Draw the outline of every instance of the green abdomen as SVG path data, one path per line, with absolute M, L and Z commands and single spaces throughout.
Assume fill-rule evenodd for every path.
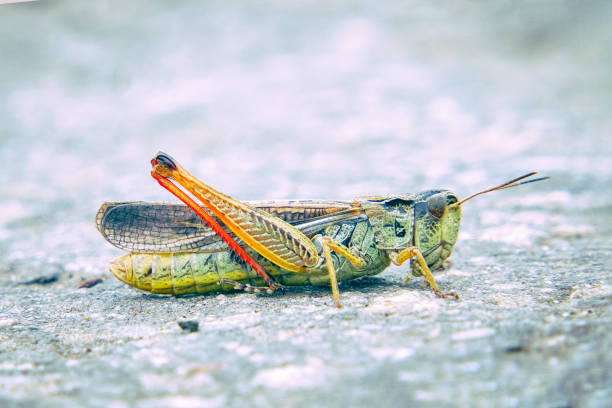
M 252 269 L 248 267 L 229 251 L 209 253 L 188 253 L 144 254 L 134 253 L 125 256 L 124 262 L 131 263 L 131 276 L 126 282 L 137 288 L 159 294 L 175 294 L 204 293 L 235 290 L 232 285 L 218 285 L 218 281 L 223 278 L 258 286 L 266 286 L 265 282 Z M 368 266 L 363 269 L 357 269 L 343 257 L 332 253 L 338 281 L 344 281 L 379 273 L 391 263 L 385 252 L 375 248 L 371 227 L 367 221 L 358 222 L 335 224 L 327 228 L 323 234 L 350 247 L 357 246 L 368 260 Z M 293 286 L 316 285 L 330 283 L 326 264 L 300 272 L 292 272 L 282 269 L 256 254 L 255 258 L 276 281 L 283 285 Z

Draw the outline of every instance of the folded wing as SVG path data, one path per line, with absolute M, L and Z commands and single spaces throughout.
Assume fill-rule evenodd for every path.
M 105 239 L 116 247 L 130 252 L 149 253 L 190 252 L 214 252 L 226 250 L 226 245 L 219 237 L 201 218 L 185 205 L 179 204 L 140 202 L 105 202 L 96 214 L 96 226 Z M 295 226 L 308 236 L 314 235 L 330 224 L 350 218 L 360 217 L 360 211 L 352 202 L 313 200 L 294 200 L 292 201 L 252 201 L 247 203 L 282 219 Z

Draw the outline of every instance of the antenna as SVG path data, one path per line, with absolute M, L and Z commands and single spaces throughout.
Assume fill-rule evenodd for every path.
M 474 194 L 452 205 L 453 206 L 458 206 L 475 197 L 486 193 L 503 189 L 514 187 L 521 185 L 544 180 L 551 178 L 549 177 L 541 177 L 534 179 L 518 182 L 538 173 L 534 171 L 504 183 L 498 186 L 484 190 L 480 192 Z

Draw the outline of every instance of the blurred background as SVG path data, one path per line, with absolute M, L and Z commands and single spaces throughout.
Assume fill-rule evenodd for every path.
M 122 253 L 102 240 L 92 221 L 102 201 L 176 201 L 149 176 L 151 158 L 159 150 L 169 153 L 196 176 L 237 199 L 327 198 L 348 200 L 357 196 L 448 188 L 464 196 L 536 169 L 552 180 L 480 198 L 465 208 L 459 260 L 520 246 L 522 253 L 537 242 L 549 256 L 562 256 L 567 279 L 575 269 L 601 270 L 602 257 L 611 248 L 612 114 L 612 4 L 608 1 L 387 1 L 180 1 L 41 1 L 0 6 L 0 281 L 0 285 L 13 290 L 19 283 L 42 274 L 60 273 L 59 289 L 75 288 L 81 279 L 103 276 L 108 286 L 107 261 Z
M 2 197 L 0 201 L 0 249 L 2 257 L 73 257 L 106 248 L 91 227 L 93 217 L 101 201 L 174 200 L 149 177 L 150 159 L 159 149 L 169 153 L 201 179 L 238 199 L 305 198 L 338 198 L 446 187 L 462 195 L 534 169 L 556 177 L 552 183 L 574 193 L 586 188 L 609 189 L 611 158 L 612 55 L 609 2 L 518 2 L 514 1 L 394 2 L 373 5 L 365 2 L 266 1 L 217 2 L 113 1 L 44 1 L 1 6 L 0 13 L 0 149 Z

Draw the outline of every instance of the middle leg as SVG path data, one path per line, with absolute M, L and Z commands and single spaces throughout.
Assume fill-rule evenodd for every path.
M 335 251 L 338 254 L 346 258 L 356 267 L 360 269 L 367 267 L 367 261 L 363 256 L 353 253 L 349 248 L 342 244 L 335 241 L 329 237 L 321 237 L 320 239 L 327 268 L 329 275 L 333 299 L 336 307 L 338 308 L 342 308 L 339 292 L 336 272 L 333 263 L 333 259 L 331 256 L 331 250 Z

